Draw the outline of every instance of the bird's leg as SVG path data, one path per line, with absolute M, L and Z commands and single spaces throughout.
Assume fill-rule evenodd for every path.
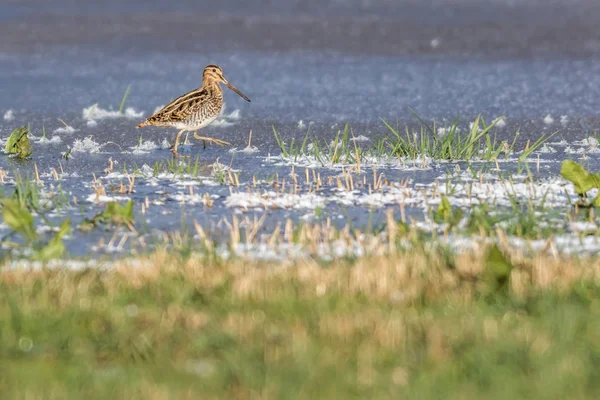
M 190 144 L 188 142 L 189 131 L 186 131 L 186 135 L 185 137 L 184 144 L 186 145 Z
M 206 149 L 206 142 L 207 141 L 203 140 L 203 149 Z M 199 136 L 197 135 L 197 131 L 194 132 L 194 137 L 195 137 Z
M 183 129 L 180 131 L 179 131 L 175 138 L 173 145 L 171 147 L 171 151 L 175 157 L 187 157 L 178 153 L 177 150 L 179 143 L 180 136 L 181 136 L 184 131 Z
M 223 141 L 219 139 L 212 138 L 200 136 L 199 137 L 195 131 L 194 136 L 195 140 L 196 139 L 205 141 L 210 143 L 211 142 L 221 146 L 226 145 L 230 145 L 230 143 Z

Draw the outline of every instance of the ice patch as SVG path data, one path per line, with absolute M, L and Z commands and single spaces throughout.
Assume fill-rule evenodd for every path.
M 6 121 L 10 121 L 14 120 L 14 112 L 11 108 L 4 113 L 3 119 Z

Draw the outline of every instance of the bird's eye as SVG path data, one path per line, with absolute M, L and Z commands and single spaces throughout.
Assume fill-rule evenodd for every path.
M 212 72 L 216 72 L 216 69 L 213 69 Z

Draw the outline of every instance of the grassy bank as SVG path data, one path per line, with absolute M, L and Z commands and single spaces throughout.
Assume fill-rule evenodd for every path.
M 506 281 L 498 271 L 507 260 L 491 256 L 486 248 L 479 252 L 454 256 L 441 252 L 413 251 L 352 261 L 336 261 L 325 265 L 306 260 L 279 266 L 241 261 L 209 261 L 192 256 L 184 259 L 162 251 L 141 259 L 119 261 L 111 270 L 47 270 L 0 269 L 0 394 L 2 398 L 112 399 L 223 398 L 434 398 L 457 399 L 486 398 L 597 398 L 600 392 L 600 260 L 558 259 L 544 256 L 513 258 Z

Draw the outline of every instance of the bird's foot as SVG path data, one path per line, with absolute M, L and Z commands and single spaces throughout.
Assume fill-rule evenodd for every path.
M 219 139 L 211 138 L 207 137 L 199 136 L 195 133 L 194 134 L 194 138 L 196 139 L 205 141 L 210 143 L 212 142 L 213 143 L 221 146 L 230 145 L 230 143 Z
M 170 147 L 170 151 L 171 151 L 174 157 L 179 158 L 189 158 L 190 156 L 183 155 L 178 152 L 174 145 Z

